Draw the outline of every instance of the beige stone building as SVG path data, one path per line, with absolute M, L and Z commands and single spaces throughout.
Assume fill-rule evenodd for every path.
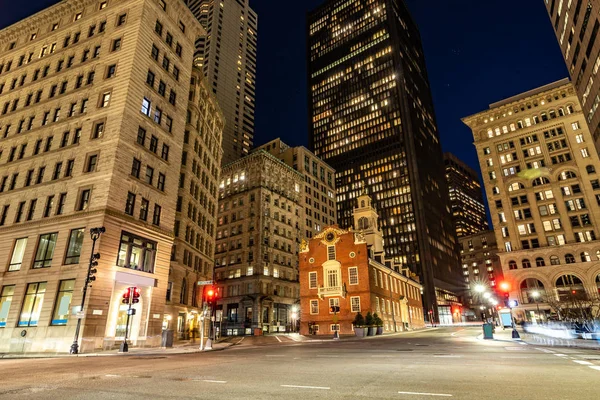
M 90 228 L 104 226 L 106 230 L 95 247 L 101 255 L 95 281 L 88 292 L 80 336 L 81 351 L 118 346 L 123 338 L 126 320 L 126 306 L 121 303 L 122 293 L 130 286 L 140 287 L 142 293 L 129 329 L 133 346 L 156 346 L 160 344 L 172 246 L 179 178 L 187 110 L 195 40 L 204 31 L 181 0 L 65 0 L 0 31 L 0 351 L 68 351 L 74 336 L 77 306 L 80 302 L 91 248 Z M 220 157 L 218 149 L 213 145 L 212 162 Z
M 511 284 L 510 298 L 519 301 L 516 315 L 517 319 L 537 320 L 557 311 L 555 306 L 559 303 L 567 304 L 573 301 L 597 298 L 600 285 L 600 246 L 597 236 L 600 232 L 600 161 L 573 85 L 565 79 L 490 105 L 490 109 L 462 120 L 472 129 L 483 175 L 505 280 Z
M 219 206 L 217 228 L 216 267 L 216 278 L 219 292 L 217 318 L 221 320 L 220 328 L 223 335 L 255 334 L 258 328 L 266 332 L 277 332 L 290 330 L 293 324 L 292 315 L 299 298 L 298 267 L 298 247 L 304 227 L 304 210 L 300 201 L 304 188 L 304 176 L 265 151 L 259 150 L 239 160 L 224 166 L 219 187 Z
M 222 151 L 221 144 L 224 120 L 214 96 L 209 89 L 201 70 L 194 67 L 191 80 L 186 126 L 183 139 L 183 149 L 174 230 L 175 239 L 171 255 L 171 265 L 166 297 L 166 306 L 163 327 L 174 330 L 174 339 L 194 338 L 198 333 L 204 319 L 205 332 L 204 338 L 208 336 L 207 326 L 208 320 L 202 318 L 203 286 L 198 286 L 196 282 L 212 280 L 213 276 L 216 227 L 218 178 L 220 174 Z
M 277 138 L 257 148 L 269 152 L 294 169 L 302 173 L 305 179 L 304 194 L 300 200 L 305 210 L 305 231 L 301 235 L 305 238 L 311 238 L 322 231 L 325 226 L 337 224 L 336 210 L 335 170 L 303 146 L 291 147 Z

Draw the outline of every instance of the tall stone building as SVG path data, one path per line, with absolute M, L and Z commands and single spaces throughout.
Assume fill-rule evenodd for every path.
M 290 147 L 277 138 L 257 148 L 269 152 L 289 166 L 303 174 L 305 180 L 304 193 L 299 200 L 305 211 L 305 231 L 300 234 L 304 238 L 311 238 L 323 230 L 325 226 L 336 224 L 336 203 L 335 170 L 303 146 Z
M 600 44 L 598 40 L 600 25 L 600 0 L 545 0 L 545 4 L 559 43 L 561 50 L 581 104 L 585 119 L 589 126 L 597 149 L 600 150 L 600 114 L 596 111 L 600 105 L 600 79 L 597 75 L 600 68 Z
M 223 166 L 249 154 L 253 144 L 256 81 L 258 16 L 249 6 L 249 0 L 184 0 L 206 31 L 208 35 L 199 37 L 196 42 L 195 63 L 201 67 L 208 81 L 210 88 L 215 95 L 221 108 L 226 122 L 223 138 Z
M 301 235 L 304 230 L 304 210 L 301 203 L 301 197 L 304 190 L 304 176 L 262 149 L 224 167 L 219 188 L 219 205 L 217 229 L 216 266 L 216 278 L 218 289 L 217 319 L 221 319 L 222 335 L 236 335 L 255 334 L 257 329 L 267 332 L 289 331 L 292 327 L 292 315 L 299 299 L 298 269 L 298 247 Z
M 120 303 L 126 287 L 135 286 L 141 289 L 141 298 L 131 322 L 130 339 L 134 345 L 159 345 L 168 280 L 178 186 L 185 126 L 185 112 L 193 62 L 194 41 L 204 30 L 180 0 L 132 0 L 124 2 L 91 0 L 65 0 L 0 31 L 0 254 L 0 351 L 68 351 L 74 336 L 77 307 L 80 303 L 92 245 L 89 234 L 91 228 L 104 226 L 106 231 L 96 244 L 95 251 L 101 254 L 93 287 L 88 290 L 80 335 L 81 351 L 118 346 L 123 339 L 127 317 L 126 306 Z
M 498 285 L 503 279 L 502 267 L 498 255 L 498 248 L 494 231 L 492 230 L 481 231 L 481 232 L 459 238 L 460 249 L 464 279 L 469 288 L 467 299 L 467 305 L 470 310 L 468 315 L 465 316 L 469 319 L 479 319 L 491 317 L 492 313 L 491 306 L 488 300 L 484 297 L 483 292 L 477 292 L 476 287 L 481 286 L 491 293 L 498 292 Z
M 217 195 L 222 153 L 221 144 L 224 120 L 214 96 L 210 90 L 200 69 L 194 67 L 192 73 L 183 144 L 174 230 L 175 239 L 171 254 L 171 264 L 167 289 L 164 327 L 174 330 L 176 339 L 187 339 L 191 330 L 193 338 L 202 326 L 202 302 L 203 286 L 198 286 L 196 282 L 212 280 L 213 276 L 217 213 Z
M 309 14 L 307 27 L 310 148 L 313 152 L 336 170 L 338 222 L 342 228 L 352 225 L 352 210 L 363 187 L 367 187 L 378 211 L 387 254 L 419 275 L 424 289 L 424 307 L 438 319 L 437 299 L 463 290 L 457 241 L 451 214 L 442 155 L 419 32 L 403 0 L 329 0 Z
M 487 110 L 463 119 L 473 132 L 476 148 L 484 178 L 484 185 L 491 211 L 504 278 L 511 286 L 511 298 L 519 301 L 516 314 L 517 319 L 537 320 L 546 318 L 546 314 L 553 312 L 564 317 L 574 303 L 597 297 L 600 286 L 600 247 L 597 237 L 600 227 L 600 161 L 594 147 L 593 137 L 586 122 L 586 115 L 578 99 L 575 88 L 567 78 L 493 104 Z
M 451 153 L 444 153 L 444 159 L 452 213 L 454 220 L 455 227 L 458 238 L 487 230 L 488 226 L 485 206 L 483 200 L 483 195 L 478 173 L 471 168 Z

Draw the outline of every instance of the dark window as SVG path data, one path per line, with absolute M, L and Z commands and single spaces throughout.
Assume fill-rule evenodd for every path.
M 80 258 L 81 254 L 85 230 L 84 228 L 80 228 L 71 230 L 69 237 L 69 241 L 67 245 L 67 248 L 64 265 L 77 264 L 80 262 Z
M 87 209 L 89 205 L 91 193 L 91 189 L 85 189 L 80 192 L 79 200 L 77 204 L 77 211 L 82 211 Z
M 141 167 L 141 161 L 135 158 L 133 160 L 132 166 L 131 175 L 137 178 L 139 178 Z
M 160 206 L 156 204 L 155 203 L 153 215 L 153 219 L 152 223 L 157 226 L 160 225 L 161 210 L 161 206 Z
M 166 161 L 168 161 L 169 153 L 169 147 L 167 144 L 163 144 L 162 149 L 161 158 L 165 160 Z
M 91 155 L 90 157 L 89 155 L 86 165 L 86 171 L 84 172 L 94 172 L 96 168 L 98 156 L 96 155 Z
M 142 198 L 141 202 L 140 213 L 139 218 L 144 221 L 146 221 L 148 216 L 149 202 L 149 200 Z
M 125 209 L 125 213 L 129 215 L 133 215 L 134 211 L 136 195 L 132 192 L 128 192 L 127 196 Z
M 138 128 L 137 143 L 143 146 L 145 146 L 146 132 L 146 130 L 140 127 Z
M 145 238 L 131 234 L 127 232 L 122 232 L 117 263 L 118 266 L 122 267 L 150 273 L 154 273 L 154 267 L 156 252 L 156 243 Z
M 159 174 L 157 184 L 157 188 L 162 191 L 164 191 L 165 181 L 166 177 L 164 174 L 160 173 Z
M 158 139 L 156 136 L 152 135 L 151 137 L 149 149 L 154 153 L 158 152 L 157 151 L 158 145 Z

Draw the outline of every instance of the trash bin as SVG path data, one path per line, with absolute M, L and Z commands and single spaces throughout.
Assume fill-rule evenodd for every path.
M 174 331 L 172 330 L 163 330 L 162 333 L 161 347 L 165 348 L 169 347 L 173 347 L 173 339 Z
M 485 323 L 484 325 L 483 323 L 483 338 L 486 339 L 493 339 L 493 332 L 494 328 L 493 325 L 489 323 Z
M 262 334 L 263 333 L 261 328 L 254 328 L 254 336 L 261 336 Z

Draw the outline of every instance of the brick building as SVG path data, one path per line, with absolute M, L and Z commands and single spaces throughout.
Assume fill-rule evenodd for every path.
M 370 197 L 364 193 L 358 199 L 358 205 L 353 211 L 355 230 L 344 230 L 334 226 L 327 227 L 320 233 L 301 245 L 299 269 L 301 317 L 300 334 L 332 334 L 336 329 L 341 334 L 353 334 L 353 320 L 359 311 L 364 315 L 368 312 L 377 313 L 382 319 L 385 332 L 394 332 L 424 327 L 423 307 L 421 293 L 423 288 L 418 282 L 416 276 L 384 254 L 382 233 L 377 225 L 378 215 L 372 206 Z M 340 306 L 340 313 L 334 316 L 330 311 L 330 306 Z

